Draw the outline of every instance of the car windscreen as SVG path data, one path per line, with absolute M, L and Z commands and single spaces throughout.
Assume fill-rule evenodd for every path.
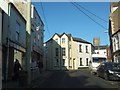
M 106 63 L 106 68 L 109 69 L 116 70 L 120 70 L 120 64 L 114 63 Z
M 106 63 L 106 68 L 109 69 L 113 69 L 114 68 L 114 64 L 112 63 Z
M 106 58 L 94 57 L 93 58 L 93 62 L 102 62 L 106 60 Z
M 112 68 L 119 70 L 120 70 L 120 63 L 116 63 L 112 66 L 115 66 Z

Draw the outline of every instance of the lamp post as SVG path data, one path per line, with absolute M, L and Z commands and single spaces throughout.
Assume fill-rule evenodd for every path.
M 27 77 L 28 81 L 27 79 L 29 85 L 31 82 L 31 71 L 30 67 L 31 55 L 31 50 L 32 46 L 31 41 L 31 0 L 27 0 L 27 19 L 26 30 L 27 34 L 26 43 L 26 69 L 28 73 L 28 79 Z

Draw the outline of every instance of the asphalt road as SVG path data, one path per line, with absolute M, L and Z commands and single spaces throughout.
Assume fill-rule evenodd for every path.
M 114 88 L 112 89 L 118 88 L 118 83 L 120 82 L 116 81 L 107 81 L 102 78 L 98 77 L 94 75 L 91 75 L 89 71 L 90 70 L 72 70 L 70 71 L 54 71 L 54 72 L 47 80 L 40 84 L 37 88 Z M 118 89 L 120 90 L 120 88 Z

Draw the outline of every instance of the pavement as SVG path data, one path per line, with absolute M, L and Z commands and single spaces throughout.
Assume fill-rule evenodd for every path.
M 18 82 L 16 81 L 8 80 L 10 81 L 2 82 L 2 89 L 9 88 L 35 88 L 41 84 L 42 83 L 53 74 L 53 71 L 43 71 L 39 76 L 39 77 L 34 80 L 32 80 L 31 84 L 26 87 L 24 87 L 20 86 Z

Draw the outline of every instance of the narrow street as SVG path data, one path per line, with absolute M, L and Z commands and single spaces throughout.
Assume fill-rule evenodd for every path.
M 52 77 L 50 77 L 45 81 L 38 86 L 37 88 L 115 88 L 113 89 L 118 88 L 118 82 L 116 81 L 106 81 L 102 78 L 98 77 L 94 75 L 91 75 L 89 71 L 87 70 L 74 70 L 70 71 L 54 71 L 53 75 L 50 76 Z

